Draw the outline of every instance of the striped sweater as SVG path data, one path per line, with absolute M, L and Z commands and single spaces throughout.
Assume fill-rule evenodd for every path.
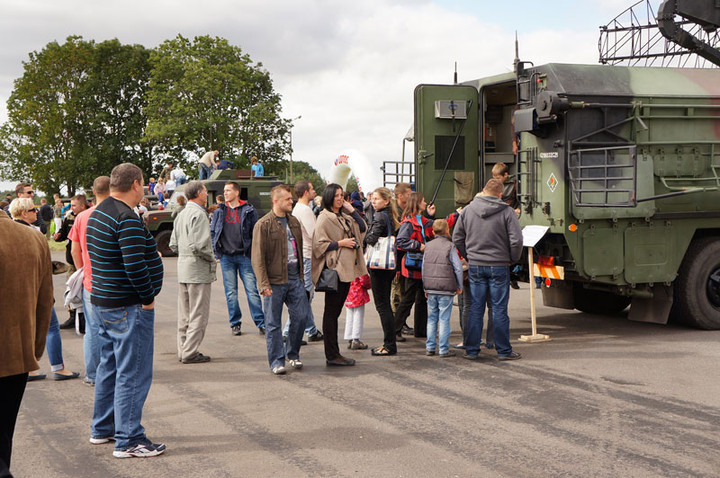
M 91 302 L 95 305 L 106 307 L 121 307 L 139 304 L 148 305 L 161 290 L 163 278 L 163 264 L 157 250 L 155 241 L 136 213 L 122 201 L 109 197 L 96 207 L 88 220 L 87 229 L 87 246 L 92 272 L 92 283 Z

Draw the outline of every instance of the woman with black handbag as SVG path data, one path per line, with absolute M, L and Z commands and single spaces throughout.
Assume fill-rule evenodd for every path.
M 383 269 L 369 267 L 369 272 L 373 297 L 376 309 L 379 314 L 384 334 L 383 345 L 379 347 L 372 349 L 371 354 L 375 356 L 382 356 L 395 355 L 397 351 L 395 321 L 391 306 L 391 285 L 397 269 Z M 375 211 L 371 225 L 365 238 L 365 242 L 368 247 L 375 246 L 382 238 L 396 236 L 398 225 L 397 212 L 391 202 L 392 194 L 389 189 L 382 187 L 375 190 L 372 194 L 372 204 Z
M 343 189 L 339 184 L 331 183 L 325 189 L 322 196 L 322 210 L 318 216 L 313 235 L 312 278 L 317 290 L 326 292 L 323 317 L 323 329 L 326 360 L 327 365 L 338 366 L 350 366 L 355 364 L 355 360 L 344 357 L 340 354 L 338 342 L 338 320 L 349 291 L 350 284 L 355 278 L 368 274 L 361 246 L 366 228 L 365 222 L 351 204 L 344 200 Z

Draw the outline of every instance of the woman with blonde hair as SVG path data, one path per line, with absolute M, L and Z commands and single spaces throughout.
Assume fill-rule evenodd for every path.
M 368 273 L 361 246 L 367 226 L 359 213 L 351 204 L 344 200 L 343 189 L 339 184 L 331 183 L 325 189 L 322 196 L 323 209 L 320 213 L 316 223 L 313 235 L 313 249 L 311 273 L 313 283 L 317 284 L 324 268 L 335 269 L 339 280 L 337 290 L 325 292 L 325 300 L 322 326 L 327 366 L 353 366 L 356 360 L 344 357 L 340 354 L 338 342 L 338 320 L 353 280 Z
M 371 288 L 376 309 L 379 314 L 384 334 L 383 345 L 372 350 L 372 355 L 379 356 L 395 355 L 397 352 L 395 319 L 391 307 L 391 285 L 397 270 L 370 269 Z M 372 204 L 374 210 L 373 219 L 365 239 L 365 243 L 368 247 L 372 247 L 383 237 L 396 236 L 399 224 L 397 212 L 392 203 L 392 192 L 383 186 L 373 192 L 371 196 Z
M 63 380 L 78 378 L 80 373 L 68 371 L 64 366 L 62 352 L 62 344 L 59 327 L 58 319 L 53 305 L 52 311 L 51 320 L 46 340 L 46 347 L 54 380 Z M 32 199 L 28 198 L 17 198 L 12 201 L 9 208 L 13 219 L 17 222 L 34 228 L 40 232 L 38 228 L 32 225 L 37 219 L 38 210 L 35 206 Z M 44 379 L 47 375 L 34 371 L 29 373 L 27 381 L 32 381 Z

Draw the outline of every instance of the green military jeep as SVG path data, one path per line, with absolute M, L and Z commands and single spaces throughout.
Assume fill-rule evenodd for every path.
M 222 194 L 226 182 L 231 181 L 240 185 L 241 190 L 240 199 L 248 201 L 257 210 L 259 218 L 269 211 L 271 207 L 270 191 L 273 187 L 283 183 L 274 176 L 267 176 L 259 178 L 251 178 L 248 170 L 216 170 L 209 179 L 203 180 L 208 192 L 208 206 L 215 204 L 217 196 Z M 180 185 L 174 191 L 165 209 L 148 211 L 145 215 L 145 222 L 148 229 L 154 236 L 159 251 L 165 257 L 176 255 L 169 247 L 169 243 L 172 232 L 174 220 L 172 214 L 178 207 L 177 198 L 184 195 L 184 185 Z

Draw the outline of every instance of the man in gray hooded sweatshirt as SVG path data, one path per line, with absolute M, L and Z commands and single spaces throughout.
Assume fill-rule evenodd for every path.
M 453 241 L 461 255 L 468 261 L 471 299 L 472 303 L 465 332 L 464 342 L 466 351 L 463 357 L 472 360 L 477 359 L 480 347 L 486 301 L 489 294 L 495 328 L 494 333 L 495 346 L 500 360 L 518 360 L 522 355 L 513 351 L 510 343 L 508 309 L 510 265 L 518 261 L 523 249 L 522 232 L 515 211 L 507 204 L 501 200 L 503 188 L 502 183 L 496 179 L 489 179 L 483 190 L 468 206 L 463 209 L 454 228 Z

